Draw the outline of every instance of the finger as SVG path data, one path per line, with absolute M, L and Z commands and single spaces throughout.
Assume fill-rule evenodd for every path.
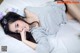
M 22 33 L 26 33 L 26 29 L 25 28 L 21 30 L 23 31 L 19 32 L 22 34 Z

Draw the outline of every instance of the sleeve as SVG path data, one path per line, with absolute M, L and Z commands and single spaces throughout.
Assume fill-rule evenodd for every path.
M 32 35 L 37 43 L 36 49 L 34 49 L 38 52 L 36 53 L 49 53 L 50 49 L 49 51 L 50 47 L 48 41 L 46 32 L 45 31 L 42 27 L 38 27 L 40 28 L 35 28 L 31 30 Z

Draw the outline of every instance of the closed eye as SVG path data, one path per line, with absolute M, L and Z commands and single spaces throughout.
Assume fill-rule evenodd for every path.
M 17 25 L 16 23 L 15 28 L 19 27 L 18 23 Z
M 17 27 L 18 29 L 19 25 L 17 24 L 15 24 L 15 30 L 16 28 L 15 32 L 18 33 Z

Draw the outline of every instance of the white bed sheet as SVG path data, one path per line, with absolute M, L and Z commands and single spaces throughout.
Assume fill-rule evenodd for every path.
M 80 37 L 79 36 L 80 35 L 80 23 L 77 22 L 72 20 L 71 21 L 67 22 L 67 24 L 61 26 L 60 30 L 58 32 L 56 36 L 56 38 L 53 37 L 52 35 L 51 38 L 49 39 L 49 42 L 50 42 L 51 48 L 55 47 L 54 50 L 52 50 L 52 53 L 80 53 Z M 54 39 L 53 39 L 54 38 Z M 54 40 L 54 41 L 53 40 Z

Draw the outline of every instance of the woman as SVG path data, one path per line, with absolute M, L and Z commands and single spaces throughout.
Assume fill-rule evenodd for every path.
M 13 33 L 11 32 L 18 33 L 19 33 L 21 37 L 22 42 L 23 42 L 28 45 L 32 48 L 34 49 L 39 53 L 50 53 L 54 48 L 54 46 L 51 50 L 51 48 L 48 41 L 48 36 L 52 36 L 57 34 L 55 33 L 57 33 L 59 29 L 62 24 L 66 24 L 67 20 L 65 12 L 65 8 L 64 4 L 58 4 L 51 2 L 45 7 L 41 7 L 37 9 L 36 8 L 28 7 L 27 8 L 31 10 L 29 12 L 26 8 L 24 12 L 26 13 L 26 18 L 24 18 L 21 16 L 15 13 L 11 12 L 7 13 L 3 18 L 1 21 L 2 27 L 5 29 L 3 30 L 7 33 L 9 32 Z M 27 40 L 26 39 L 27 35 L 26 37 L 26 32 L 28 33 L 32 32 L 31 33 L 34 38 L 36 42 L 36 43 L 31 42 Z M 62 48 L 64 49 L 62 49 L 63 53 L 67 53 L 66 49 Z M 31 11 L 33 12 L 30 12 Z M 39 16 L 36 16 L 37 15 Z
M 27 22 L 26 18 L 23 17 L 13 12 L 9 12 L 7 13 L 8 14 L 3 17 L 3 19 L 1 21 L 2 26 L 6 34 L 12 34 L 12 33 L 20 33 L 22 42 L 24 42 L 25 44 L 29 45 L 31 48 L 36 49 L 39 52 L 39 50 L 38 50 L 39 48 L 44 48 L 44 49 L 39 49 L 42 50 L 42 52 L 48 52 L 49 53 L 48 49 L 49 49 L 49 47 L 47 47 L 49 45 L 47 41 L 47 39 L 45 34 L 41 33 L 41 31 L 44 31 L 45 30 L 37 31 L 43 28 L 39 27 L 39 22 L 38 19 L 33 19 L 30 22 Z M 27 37 L 31 35 L 31 33 L 34 35 L 35 38 L 35 40 L 38 40 L 36 41 L 38 43 L 39 42 L 39 45 L 37 45 L 36 43 L 34 43 L 28 40 L 26 40 L 26 37 Z M 35 17 L 36 18 L 36 16 L 31 13 L 29 15 L 27 14 L 27 18 L 29 17 L 30 18 L 31 17 L 31 18 L 33 17 L 34 18 Z M 39 37 L 41 37 L 41 38 L 35 37 L 35 35 L 38 35 L 38 34 L 41 35 Z M 27 10 L 25 10 L 26 12 Z M 47 47 L 47 48 L 44 47 Z M 47 50 L 47 51 L 44 51 Z M 33 16 L 31 17 L 31 16 Z M 32 29 L 32 28 L 34 28 Z M 15 29 L 13 30 L 13 29 Z M 26 32 L 28 32 L 26 33 Z M 26 35 L 26 34 L 28 34 Z M 45 44 L 47 44 L 45 45 Z M 44 49 L 46 49 L 44 50 Z M 28 13 L 28 12 L 27 12 Z M 39 28 L 38 27 L 39 27 Z M 34 30 L 35 29 L 35 30 Z M 31 31 L 32 31 L 32 32 Z M 31 33 L 30 32 L 31 32 Z M 14 34 L 13 34 L 14 35 Z M 16 35 L 17 36 L 17 35 Z M 30 37 L 31 38 L 31 37 Z M 35 42 L 35 41 L 34 41 Z

